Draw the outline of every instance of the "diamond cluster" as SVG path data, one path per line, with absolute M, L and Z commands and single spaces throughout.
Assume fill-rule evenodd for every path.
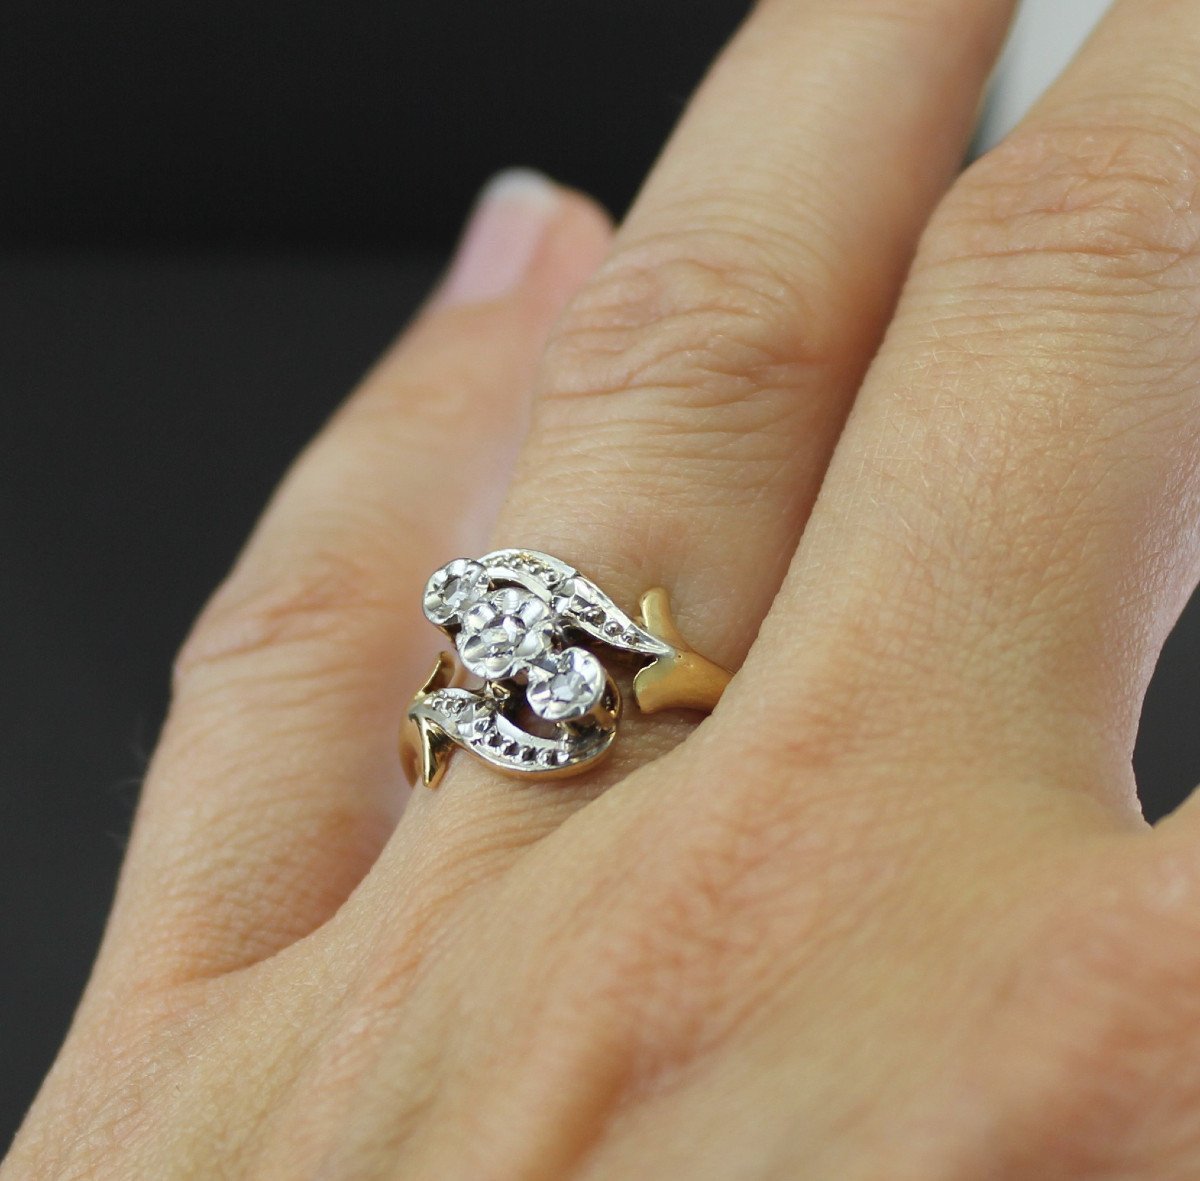
M 517 678 L 526 681 L 526 698 L 532 711 L 545 720 L 558 723 L 584 717 L 598 705 L 605 693 L 606 678 L 602 665 L 589 651 L 575 647 L 562 648 L 565 629 L 571 622 L 560 609 L 561 597 L 548 602 L 524 587 L 506 586 L 491 590 L 487 567 L 480 563 L 460 558 L 435 572 L 426 586 L 424 608 L 427 618 L 451 632 L 465 668 L 488 682 Z M 544 578 L 553 571 L 530 571 Z

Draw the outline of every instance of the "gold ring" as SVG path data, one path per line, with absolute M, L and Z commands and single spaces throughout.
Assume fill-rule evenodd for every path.
M 402 763 L 410 782 L 436 788 L 455 748 L 463 748 L 503 773 L 543 779 L 575 775 L 593 768 L 612 750 L 622 711 L 622 695 L 612 675 L 594 648 L 638 664 L 632 694 L 642 713 L 679 708 L 711 713 L 730 679 L 730 673 L 692 650 L 675 627 L 666 590 L 657 587 L 642 595 L 638 620 L 627 615 L 593 582 L 559 559 L 530 549 L 504 549 L 476 559 L 456 559 L 436 571 L 425 586 L 424 614 L 454 642 L 454 654 L 442 651 L 431 674 L 409 706 L 401 744 Z

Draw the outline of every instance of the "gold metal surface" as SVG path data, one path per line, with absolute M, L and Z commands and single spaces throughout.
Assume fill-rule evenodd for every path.
M 414 719 L 407 715 L 401 730 L 400 750 L 402 769 L 410 784 L 422 783 L 427 787 L 436 788 L 444 774 L 455 744 L 444 732 L 424 719 Z M 415 696 L 412 705 L 418 704 L 428 693 L 452 686 L 457 674 L 457 663 L 449 653 L 442 651 L 438 656 L 431 673 Z
M 693 650 L 679 631 L 672 614 L 668 591 L 659 587 L 647 591 L 641 598 L 642 623 L 647 630 L 672 647 L 673 653 L 658 658 L 637 673 L 634 680 L 634 695 L 640 709 L 648 714 L 676 708 L 696 710 L 711 713 L 731 679 L 730 673 Z

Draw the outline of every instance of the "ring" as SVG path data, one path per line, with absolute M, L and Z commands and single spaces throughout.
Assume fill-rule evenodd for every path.
M 425 585 L 423 614 L 453 641 L 456 653 L 441 652 L 432 672 L 409 706 L 401 744 L 402 764 L 410 782 L 436 788 L 456 747 L 465 749 L 503 773 L 547 779 L 575 775 L 594 768 L 612 749 L 622 711 L 622 695 L 612 674 L 593 649 L 598 648 L 639 666 L 633 681 L 633 696 L 643 714 L 676 708 L 711 712 L 731 678 L 728 672 L 694 651 L 680 634 L 672 618 L 667 590 L 652 588 L 641 597 L 639 620 L 629 617 L 599 587 L 565 562 L 531 549 L 503 549 L 476 560 L 459 558 L 438 569 Z M 469 674 L 479 682 L 472 688 L 461 684 Z

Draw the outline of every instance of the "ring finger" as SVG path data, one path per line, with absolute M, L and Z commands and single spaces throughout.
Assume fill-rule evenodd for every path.
M 649 586 L 669 586 L 683 630 L 703 652 L 727 667 L 739 666 L 779 585 L 810 509 L 851 400 L 890 312 L 920 227 L 958 165 L 983 83 L 1011 11 L 1009 0 L 929 0 L 907 5 L 867 0 L 764 0 L 717 62 L 618 234 L 614 251 L 559 324 L 539 373 L 532 431 L 497 532 L 497 544 L 531 546 L 557 555 L 589 574 L 628 610 Z M 509 832 L 518 845 L 534 838 L 632 765 L 673 744 L 687 728 L 679 720 L 643 722 L 621 739 L 611 768 L 571 786 L 496 792 L 491 772 L 462 760 L 436 799 L 417 797 L 407 828 L 430 822 L 470 844 Z

